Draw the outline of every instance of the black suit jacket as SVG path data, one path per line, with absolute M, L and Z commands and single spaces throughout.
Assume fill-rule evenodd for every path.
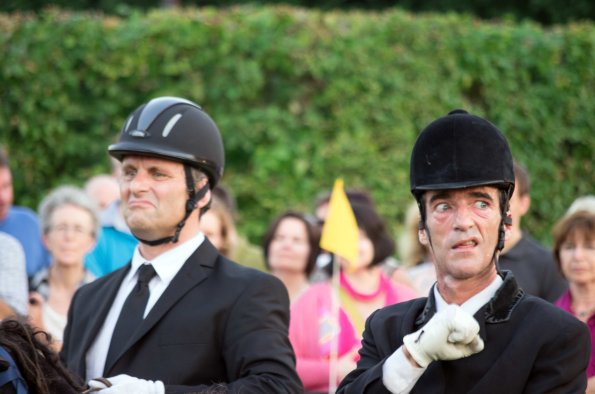
M 224 392 L 261 393 L 294 393 L 304 391 L 295 370 L 295 357 L 288 339 L 289 302 L 287 292 L 282 283 L 275 277 L 237 264 L 221 256 L 206 238 L 201 245 L 185 263 L 124 348 L 113 365 L 107 366 L 104 375 L 108 377 L 124 373 L 139 378 L 164 381 L 167 393 L 186 393 L 217 389 Z M 61 357 L 70 369 L 85 379 L 86 363 L 86 354 L 102 326 L 123 279 L 130 268 L 128 265 L 79 289 L 73 298 L 69 311 Z
M 590 350 L 590 335 L 586 325 L 573 316 L 541 299 L 524 293 L 518 287 L 511 273 L 505 270 L 504 283 L 493 298 L 474 315 L 480 326 L 480 334 L 486 346 L 481 352 L 466 358 L 450 361 L 433 361 L 411 390 L 412 394 L 452 393 L 497 394 L 544 393 L 584 394 L 586 387 L 586 372 Z M 338 389 L 339 394 L 389 393 L 382 382 L 384 361 L 401 345 L 403 336 L 416 331 L 428 322 L 435 312 L 435 301 L 431 291 L 429 298 L 422 298 L 386 307 L 372 314 L 367 320 L 357 368 L 344 378 Z

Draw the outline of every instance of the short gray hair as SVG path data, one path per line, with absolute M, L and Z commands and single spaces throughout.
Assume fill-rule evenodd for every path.
M 99 211 L 96 202 L 89 197 L 81 188 L 70 185 L 65 185 L 52 190 L 41 202 L 38 209 L 41 225 L 42 233 L 46 234 L 50 231 L 52 215 L 56 209 L 65 205 L 71 205 L 82 209 L 88 212 L 92 219 L 93 224 L 92 233 L 93 237 L 97 239 L 100 229 Z

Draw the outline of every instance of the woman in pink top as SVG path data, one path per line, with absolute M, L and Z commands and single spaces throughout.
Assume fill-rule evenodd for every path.
M 348 270 L 346 261 L 341 259 L 340 285 L 339 296 L 340 304 L 338 322 L 333 318 L 331 300 L 332 289 L 329 282 L 312 285 L 291 307 L 291 314 L 289 336 L 296 353 L 297 363 L 297 370 L 307 392 L 328 392 L 331 346 L 334 337 L 338 334 L 337 382 L 354 369 L 360 347 L 365 321 L 370 314 L 381 307 L 415 298 L 416 294 L 412 289 L 392 282 L 383 274 L 380 264 L 394 252 L 394 243 L 387 232 L 384 222 L 371 205 L 353 204 L 353 208 L 359 229 L 358 258 L 353 267 Z
M 569 288 L 555 304 L 561 308 L 569 312 L 588 325 L 591 335 L 591 356 L 587 371 L 588 384 L 586 393 L 595 393 L 595 212 L 578 211 L 562 218 L 554 227 L 554 257 L 564 276 L 569 281 Z

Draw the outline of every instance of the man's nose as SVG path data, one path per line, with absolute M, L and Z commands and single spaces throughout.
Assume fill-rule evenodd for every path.
M 454 216 L 454 222 L 453 224 L 456 229 L 466 230 L 470 228 L 474 225 L 472 218 L 472 214 L 470 209 L 466 206 L 462 206 L 455 209 Z
M 148 189 L 148 181 L 149 179 L 148 174 L 142 171 L 138 171 L 130 181 L 129 184 L 129 188 L 132 193 L 136 193 L 144 191 Z

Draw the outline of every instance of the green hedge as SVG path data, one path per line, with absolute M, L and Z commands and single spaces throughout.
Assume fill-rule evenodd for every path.
M 459 106 L 493 120 L 508 136 L 516 158 L 527 165 L 533 177 L 533 206 L 525 227 L 547 243 L 551 226 L 576 196 L 593 192 L 593 153 L 595 149 L 595 27 L 591 24 L 575 24 L 546 30 L 534 24 L 486 23 L 455 14 L 418 16 L 395 10 L 380 13 L 308 11 L 300 8 L 243 6 L 226 9 L 203 8 L 133 14 L 127 20 L 98 15 L 49 11 L 37 16 L 0 14 L 0 125 L 0 142 L 8 145 L 13 157 L 17 203 L 35 207 L 41 196 L 51 188 L 65 182 L 82 183 L 88 176 L 108 169 L 106 146 L 113 140 L 128 113 L 143 102 L 160 95 L 180 95 L 200 103 L 217 121 L 226 143 L 227 165 L 223 181 L 235 192 L 240 210 L 239 228 L 257 242 L 271 217 L 290 207 L 310 211 L 313 199 L 322 191 L 331 189 L 335 177 L 343 177 L 348 187 L 367 187 L 395 232 L 411 199 L 408 190 L 408 159 L 413 142 L 423 125 Z
M 288 4 L 295 6 L 310 7 L 321 10 L 341 9 L 346 10 L 351 9 L 382 10 L 395 7 L 414 12 L 465 12 L 484 19 L 503 18 L 518 20 L 528 19 L 537 22 L 548 25 L 574 21 L 595 20 L 595 3 L 591 0 L 526 0 L 490 0 L 472 1 L 450 0 L 256 0 L 180 0 L 167 2 L 163 0 L 3 0 L 0 4 L 0 12 L 31 11 L 39 11 L 52 5 L 73 10 L 99 10 L 103 12 L 119 15 L 125 15 L 133 9 L 150 9 L 174 3 L 187 7 L 212 5 L 217 7 L 257 3 L 261 5 Z

